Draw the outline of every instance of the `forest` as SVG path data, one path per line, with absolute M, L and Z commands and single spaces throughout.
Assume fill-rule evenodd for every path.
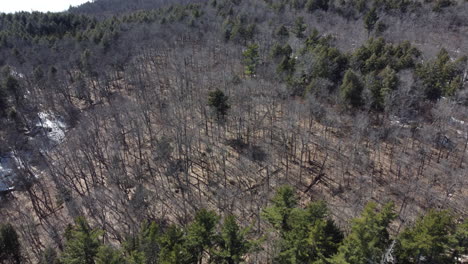
M 38 263 L 42 264 L 57 263 L 95 263 L 99 264 L 138 263 L 242 263 L 246 261 L 257 263 L 263 261 L 259 252 L 275 252 L 273 263 L 441 263 L 455 263 L 460 261 L 463 254 L 468 254 L 468 221 L 457 223 L 454 215 L 448 210 L 437 211 L 431 210 L 425 215 L 417 219 L 413 226 L 405 228 L 395 239 L 389 235 L 389 225 L 397 217 L 393 203 L 387 203 L 378 211 L 376 203 L 370 202 L 365 206 L 360 216 L 353 219 L 346 237 L 331 218 L 325 202 L 318 201 L 307 204 L 304 208 L 300 207 L 293 188 L 289 186 L 280 186 L 271 201 L 271 205 L 262 210 L 261 214 L 271 229 L 268 233 L 256 233 L 251 226 L 241 228 L 232 214 L 225 215 L 220 223 L 220 216 L 213 211 L 202 209 L 195 213 L 193 220 L 183 227 L 172 224 L 143 221 L 138 233 L 125 237 L 121 249 L 102 242 L 106 234 L 103 230 L 93 229 L 83 217 L 76 218 L 73 224 L 67 225 L 64 235 L 65 244 L 60 256 L 54 248 L 48 247 L 40 255 Z M 21 262 L 21 246 L 16 232 L 11 225 L 2 225 L 0 229 L 0 257 L 7 263 Z M 268 247 L 261 246 L 265 240 L 275 241 Z M 247 257 L 248 253 L 258 253 Z
M 468 263 L 468 0 L 95 0 L 59 13 L 22 12 L 0 15 L 0 263 L 58 263 L 62 264 L 143 263 L 307 263 L 322 264 L 419 263 Z

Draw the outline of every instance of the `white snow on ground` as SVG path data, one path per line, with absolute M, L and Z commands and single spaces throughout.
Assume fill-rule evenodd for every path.
M 55 146 L 61 143 L 65 138 L 65 132 L 67 127 L 64 122 L 60 120 L 60 118 L 52 114 L 45 112 L 39 112 L 38 115 L 38 120 L 36 124 L 36 129 L 40 130 L 41 135 L 45 136 L 50 143 Z M 14 190 L 13 181 L 15 177 L 15 169 L 23 169 L 24 165 L 22 161 L 18 157 L 17 153 L 11 152 L 0 158 L 0 192 L 6 192 Z M 46 148 L 39 150 L 42 151 L 47 151 L 49 147 L 44 147 Z
M 25 78 L 25 75 L 16 71 L 12 69 L 11 70 L 11 75 L 15 76 L 13 77 L 21 78 L 21 79 Z
M 461 125 L 465 125 L 465 121 L 459 120 L 453 117 L 451 117 L 452 122 L 453 122 L 457 123 Z
M 14 187 L 10 187 L 10 185 L 5 182 L 1 179 L 0 180 L 0 192 L 6 192 L 11 191 L 15 188 Z
M 47 138 L 54 142 L 55 143 L 59 143 L 63 141 L 65 137 L 65 135 L 66 125 L 58 118 L 48 113 L 42 112 L 41 111 L 38 115 L 40 120 L 37 122 L 36 126 L 44 128 Z
M 391 116 L 390 119 L 390 123 L 391 125 L 403 128 L 411 128 L 411 126 L 407 124 L 401 122 L 398 117 L 394 116 Z
M 466 126 L 466 128 L 468 128 L 467 123 L 466 121 L 460 120 L 453 117 L 451 117 L 452 124 L 453 123 L 459 125 L 462 127 Z M 456 133 L 463 138 L 468 139 L 468 131 L 463 131 L 458 129 L 457 128 Z
M 465 139 L 468 139 L 468 132 L 460 131 L 461 130 L 456 130 L 457 134 L 461 137 Z
M 0 157 L 0 192 L 2 191 L 6 191 L 13 190 L 14 188 L 11 184 L 14 177 L 14 169 L 15 167 L 19 169 L 23 166 L 21 161 L 12 153 L 9 153 L 9 155 L 4 157 Z

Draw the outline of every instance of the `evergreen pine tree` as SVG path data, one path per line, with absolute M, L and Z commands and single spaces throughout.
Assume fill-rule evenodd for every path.
M 361 217 L 354 219 L 351 228 L 351 233 L 345 238 L 336 255 L 332 259 L 331 263 L 342 264 L 346 263 L 353 264 L 357 264 L 380 263 L 382 256 L 390 243 L 389 235 L 387 229 L 390 223 L 395 217 L 392 203 L 385 205 L 383 209 L 377 212 L 376 204 L 371 202 L 366 205 L 362 213 Z
M 376 24 L 379 19 L 377 12 L 375 7 L 368 11 L 364 17 L 364 21 L 365 27 L 368 32 L 368 35 L 372 32 Z
M 160 233 L 159 231 L 159 227 L 155 222 L 143 223 L 139 236 L 139 251 L 144 254 L 146 260 L 146 264 L 157 264 L 158 262 L 159 246 L 158 241 Z
M 223 120 L 226 115 L 228 110 L 230 109 L 230 105 L 228 103 L 228 99 L 229 99 L 221 90 L 217 89 L 216 90 L 209 93 L 208 101 L 208 105 L 212 108 L 213 108 L 216 114 L 217 119 L 219 120 Z
M 226 217 L 221 228 L 221 232 L 218 244 L 218 248 L 215 252 L 215 258 L 214 256 L 215 263 L 224 264 L 235 264 L 243 262 L 245 256 L 250 250 L 252 245 L 250 241 L 245 238 L 245 234 L 246 230 L 241 230 L 237 223 L 235 218 L 232 214 Z
M 259 48 L 258 44 L 252 44 L 247 47 L 247 48 L 243 53 L 243 62 L 245 66 L 245 74 L 249 76 L 252 76 L 256 74 L 256 68 L 258 64 L 259 58 L 259 52 L 258 50 Z
M 341 232 L 328 217 L 328 211 L 324 202 L 317 202 L 310 204 L 304 209 L 297 207 L 297 200 L 291 187 L 286 186 L 278 189 L 271 206 L 266 208 L 263 213 L 264 217 L 271 223 L 280 234 L 280 239 L 278 242 L 279 252 L 275 259 L 276 263 L 292 264 L 299 263 L 320 263 L 325 262 L 331 256 L 336 253 L 337 248 L 343 237 Z
M 359 78 L 355 72 L 350 69 L 345 73 L 343 80 L 343 81 L 340 87 L 340 93 L 342 98 L 348 103 L 352 106 L 355 107 L 361 106 L 363 103 L 362 96 L 363 86 Z
M 190 225 L 187 230 L 186 242 L 187 250 L 193 255 L 192 263 L 203 263 L 203 259 L 206 254 L 210 252 L 213 248 L 214 243 L 216 235 L 216 228 L 219 218 L 214 212 L 203 209 L 198 211 L 193 222 Z
M 131 236 L 126 240 L 124 244 L 124 248 L 126 252 L 130 257 L 134 261 L 144 259 L 144 263 L 149 264 L 154 264 L 158 263 L 158 257 L 160 249 L 159 243 L 160 235 L 161 235 L 159 226 L 154 222 L 143 222 L 140 229 L 139 233 L 137 235 Z
M 183 231 L 176 226 L 172 225 L 161 235 L 160 242 L 160 248 L 161 246 L 159 257 L 160 264 L 187 264 L 194 262 L 190 262 L 197 258 L 191 256 L 193 252 L 187 251 L 186 245 L 186 238 Z
M 462 87 L 462 79 L 465 71 L 468 58 L 464 56 L 452 62 L 449 55 L 445 49 L 441 49 L 434 61 L 430 61 L 424 64 L 419 65 L 416 69 L 416 74 L 421 82 L 424 91 L 428 99 L 433 100 L 437 100 L 443 95 L 447 96 L 452 95 L 459 89 Z
M 265 219 L 278 230 L 279 230 L 283 237 L 285 233 L 291 229 L 289 218 L 293 209 L 297 206 L 297 199 L 295 196 L 294 190 L 289 186 L 283 186 L 278 189 L 272 201 L 272 205 L 264 209 L 262 214 Z
M 304 38 L 305 36 L 304 34 L 307 27 L 304 22 L 304 17 L 300 16 L 295 21 L 295 22 L 294 26 L 292 30 L 296 37 L 299 38 Z
M 281 38 L 288 38 L 289 36 L 289 32 L 286 26 L 285 25 L 281 25 L 276 31 L 275 33 L 276 35 L 277 36 Z
M 327 258 L 336 253 L 338 246 L 342 239 L 341 231 L 336 227 L 333 221 L 328 218 L 328 211 L 324 202 L 316 202 L 308 205 L 305 209 L 299 208 L 295 208 L 291 211 L 291 215 L 288 221 L 291 227 L 290 231 L 286 232 L 280 243 L 280 252 L 276 259 L 278 263 L 292 264 L 307 263 L 322 263 L 327 261 Z
M 75 221 L 75 225 L 71 227 L 67 230 L 66 238 L 67 238 L 65 249 L 62 255 L 61 259 L 63 264 L 94 264 L 100 246 L 99 237 L 101 236 L 102 232 L 99 230 L 92 229 L 87 222 L 83 217 L 78 217 Z
M 52 247 L 47 247 L 41 254 L 39 258 L 38 264 L 60 264 L 60 260 L 58 255 L 55 249 L 51 248 Z
M 0 116 L 3 116 L 7 114 L 7 111 L 9 107 L 8 99 L 8 95 L 5 86 L 0 84 Z
M 21 247 L 18 235 L 14 228 L 11 224 L 0 224 L 0 263 L 14 263 L 18 264 L 21 263 Z
M 447 211 L 440 211 L 430 210 L 427 214 L 416 221 L 415 225 L 404 230 L 398 238 L 398 246 L 396 252 L 399 262 L 406 263 L 454 263 L 455 261 L 450 253 L 453 243 L 456 242 L 454 235 L 456 226 L 452 215 Z
M 329 7 L 329 0 L 308 0 L 306 6 L 307 11 L 312 12 L 316 10 L 321 9 L 325 11 L 327 11 Z
M 110 246 L 105 245 L 100 247 L 96 255 L 95 264 L 121 264 L 125 263 L 121 253 L 119 250 L 115 249 Z
M 456 230 L 455 237 L 455 242 L 454 249 L 455 247 L 454 253 L 454 257 L 459 257 L 462 255 L 468 255 L 468 219 L 465 219 L 463 222 L 458 225 Z

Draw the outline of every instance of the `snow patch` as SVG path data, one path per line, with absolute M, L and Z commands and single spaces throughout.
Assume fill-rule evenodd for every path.
M 25 78 L 25 75 L 16 71 L 17 70 L 11 69 L 10 74 L 15 77 L 18 78 L 22 79 Z
M 391 116 L 390 120 L 390 124 L 393 126 L 399 127 L 402 128 L 410 128 L 412 127 L 408 124 L 404 123 L 398 119 L 399 118 L 395 116 Z
M 37 117 L 37 121 L 33 130 L 27 132 L 31 138 L 38 137 L 40 141 L 44 141 L 44 145 L 40 147 L 40 151 L 46 151 L 62 142 L 65 138 L 65 134 L 67 127 L 61 118 L 51 113 L 45 112 L 40 112 Z M 27 168 L 26 167 L 22 160 L 28 160 L 29 152 L 19 153 L 12 151 L 0 157 L 0 194 L 8 193 L 15 190 L 15 180 L 17 171 Z M 38 178 L 35 174 L 34 177 Z
M 457 119 L 453 117 L 451 117 L 452 122 L 457 123 L 461 125 L 465 125 L 465 121 Z
M 36 126 L 44 129 L 46 137 L 50 140 L 57 144 L 63 141 L 65 137 L 66 126 L 64 122 L 60 120 L 61 119 L 51 114 L 45 112 L 41 112 L 38 114 L 39 120 L 36 124 Z
M 15 175 L 14 169 L 20 169 L 24 168 L 24 166 L 20 159 L 18 159 L 14 153 L 10 153 L 6 156 L 2 157 L 0 157 L 0 193 L 2 192 L 6 192 L 13 191 L 14 189 L 13 182 Z
M 456 130 L 456 133 L 461 137 L 465 139 L 468 139 L 468 132 L 465 132 L 460 130 Z

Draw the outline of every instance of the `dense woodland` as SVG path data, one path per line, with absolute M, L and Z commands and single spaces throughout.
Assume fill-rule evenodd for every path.
M 213 0 L 207 1 L 99 0 L 58 13 L 32 13 L 0 14 L 0 263 L 363 263 L 461 263 L 467 259 L 468 223 L 468 2 L 451 0 Z M 15 163 L 9 177 L 4 176 L 8 156 Z
M 366 205 L 360 216 L 352 220 L 349 233 L 345 236 L 331 218 L 325 202 L 321 201 L 310 203 L 303 208 L 298 206 L 298 201 L 293 188 L 281 185 L 272 200 L 271 205 L 263 210 L 261 214 L 268 224 L 270 231 L 259 234 L 253 231 L 253 225 L 241 228 L 232 214 L 226 214 L 220 222 L 220 216 L 213 211 L 202 209 L 195 213 L 194 219 L 185 226 L 147 221 L 142 222 L 138 233 L 125 237 L 120 248 L 105 242 L 106 233 L 102 230 L 92 228 L 83 216 L 76 218 L 73 224 L 67 226 L 63 236 L 65 241 L 63 251 L 59 254 L 54 248 L 48 247 L 40 255 L 38 263 L 42 264 L 57 263 L 95 263 L 99 264 L 138 263 L 222 263 L 226 264 L 247 262 L 258 263 L 263 261 L 258 253 L 264 251 L 273 257 L 273 263 L 451 263 L 457 263 L 463 255 L 468 253 L 468 221 L 457 223 L 454 215 L 449 210 L 439 211 L 431 210 L 424 216 L 418 218 L 413 226 L 405 228 L 396 238 L 391 237 L 388 229 L 392 221 L 397 217 L 393 203 L 387 203 L 378 211 L 376 203 L 371 202 Z M 21 263 L 21 246 L 16 232 L 11 225 L 0 226 L 0 257 L 7 263 Z M 270 247 L 261 247 L 267 239 L 274 241 Z

